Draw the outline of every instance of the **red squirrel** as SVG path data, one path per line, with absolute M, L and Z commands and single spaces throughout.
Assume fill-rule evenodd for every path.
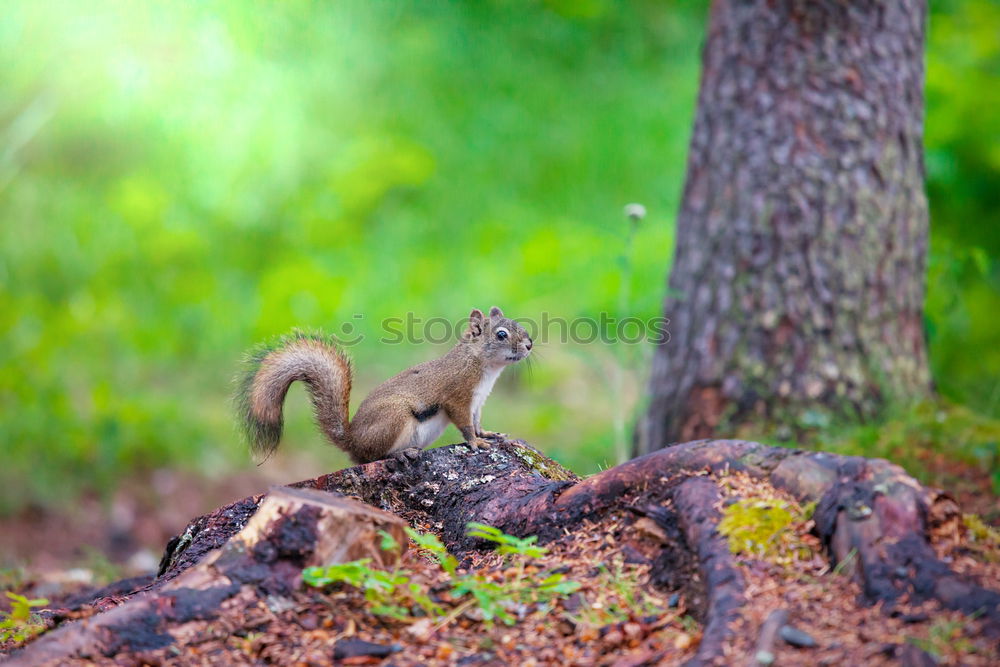
M 451 421 L 470 445 L 477 448 L 486 444 L 482 437 L 498 435 L 481 429 L 481 410 L 503 368 L 529 357 L 533 342 L 524 328 L 493 306 L 487 318 L 478 308 L 471 311 L 467 327 L 456 345 L 442 357 L 416 365 L 383 382 L 362 401 L 353 419 L 348 420 L 352 372 L 349 360 L 329 337 L 298 332 L 283 337 L 275 344 L 249 354 L 247 371 L 239 378 L 238 403 L 242 425 L 252 452 L 266 457 L 278 447 L 282 433 L 284 400 L 290 384 L 302 380 L 311 398 L 317 423 L 330 442 L 347 453 L 356 464 L 374 461 L 408 448 L 423 448 L 435 441 Z

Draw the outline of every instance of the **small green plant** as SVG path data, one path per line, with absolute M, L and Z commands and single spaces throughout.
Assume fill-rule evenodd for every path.
M 92 573 L 93 583 L 97 585 L 104 585 L 114 581 L 120 580 L 126 576 L 122 566 L 116 564 L 109 559 L 106 553 L 90 545 L 84 545 L 82 549 L 84 556 L 82 566 Z
M 989 525 L 977 514 L 964 514 L 963 520 L 968 542 L 968 547 L 984 560 L 991 563 L 1000 562 L 1000 530 Z
M 454 577 L 456 573 L 458 565 L 458 561 L 449 553 L 444 545 L 437 536 L 432 533 L 420 533 L 407 526 L 406 531 L 407 535 L 414 541 L 416 545 L 435 560 L 447 575 Z
M 638 380 L 638 369 L 641 363 L 631 346 L 620 343 L 613 347 L 614 355 L 611 398 L 614 406 L 613 417 L 615 462 L 621 464 L 629 459 L 628 421 L 635 417 L 636 405 L 629 406 L 627 399 L 626 382 Z M 631 299 L 632 276 L 634 267 L 633 252 L 634 241 L 639 224 L 646 217 L 646 209 L 642 204 L 632 203 L 626 205 L 624 211 L 628 224 L 622 253 L 618 259 L 620 270 L 617 315 L 623 321 L 632 316 Z
M 907 641 L 930 654 L 939 660 L 953 653 L 963 655 L 975 652 L 976 648 L 964 633 L 968 622 L 978 617 L 982 612 L 972 614 L 967 621 L 939 619 L 930 626 L 927 638 L 908 637 Z
M 407 619 L 414 605 L 422 609 L 425 615 L 439 616 L 443 610 L 429 598 L 419 585 L 411 581 L 411 573 L 403 568 L 390 571 L 369 567 L 370 558 L 322 567 L 306 568 L 303 572 L 303 582 L 318 588 L 337 583 L 350 585 L 362 591 L 373 613 L 401 620 Z
M 621 623 L 637 617 L 662 615 L 666 605 L 665 601 L 649 593 L 639 582 L 639 573 L 635 570 L 626 568 L 620 559 L 616 559 L 610 568 L 605 564 L 598 565 L 599 573 L 595 589 L 606 593 L 582 606 L 579 612 L 568 616 L 575 624 L 593 627 L 601 627 L 617 623 Z
M 0 590 L 6 591 L 16 589 L 23 585 L 25 578 L 25 574 L 23 569 L 18 567 L 0 568 Z
M 463 574 L 458 571 L 458 562 L 436 535 L 407 529 L 407 534 L 419 548 L 435 562 L 447 578 L 451 598 L 461 602 L 446 615 L 441 605 L 432 600 L 425 586 L 413 580 L 411 571 L 397 568 L 390 572 L 370 567 L 370 558 L 324 567 L 305 568 L 302 580 L 309 585 L 321 587 L 333 584 L 346 584 L 363 591 L 373 613 L 403 621 L 409 620 L 413 610 L 418 607 L 424 616 L 444 617 L 437 627 L 443 626 L 465 611 L 477 607 L 484 622 L 491 623 L 498 619 L 509 626 L 517 621 L 517 616 L 511 611 L 525 608 L 529 605 L 546 605 L 579 589 L 579 583 L 566 580 L 565 575 L 553 572 L 527 575 L 526 570 L 529 560 L 543 557 L 548 551 L 536 545 L 537 537 L 517 538 L 485 524 L 469 523 L 467 534 L 495 543 L 497 552 L 505 557 L 507 567 L 501 576 L 493 580 L 480 573 Z M 400 546 L 390 534 L 382 533 L 381 549 L 389 551 L 398 550 Z
M 0 642 L 5 642 L 9 640 L 19 643 L 23 642 L 44 630 L 45 624 L 32 612 L 33 608 L 48 605 L 48 599 L 29 599 L 25 596 L 8 591 L 6 595 L 11 601 L 11 611 L 0 618 Z
M 468 522 L 467 527 L 467 536 L 476 537 L 497 544 L 496 552 L 504 556 L 516 555 L 528 558 L 540 558 L 547 554 L 547 549 L 537 546 L 537 536 L 530 536 L 526 538 L 520 538 L 504 533 L 497 528 L 476 522 Z
M 507 560 L 508 566 L 500 583 L 491 582 L 479 574 L 466 575 L 458 580 L 453 590 L 454 595 L 470 594 L 476 601 L 485 620 L 490 621 L 497 618 L 509 625 L 516 621 L 508 610 L 531 604 L 547 605 L 553 601 L 571 594 L 581 587 L 578 583 L 566 579 L 564 574 L 552 572 L 529 576 L 525 574 L 529 559 L 543 558 L 549 551 L 537 545 L 537 536 L 521 538 L 506 534 L 494 527 L 471 521 L 467 526 L 467 535 L 497 544 L 496 551 Z M 534 577 L 541 577 L 537 582 Z
M 799 540 L 795 525 L 810 519 L 815 504 L 801 507 L 794 503 L 778 499 L 745 498 L 739 500 L 725 508 L 719 526 L 719 532 L 728 538 L 730 549 L 733 553 L 768 559 L 780 563 L 787 563 L 800 558 L 808 558 L 812 551 Z
M 853 547 L 843 559 L 836 564 L 832 571 L 833 575 L 838 576 L 842 574 L 853 575 L 857 560 L 858 552 L 857 547 Z
M 679 624 L 684 631 L 690 634 L 694 634 L 698 632 L 700 625 L 691 614 L 685 614 L 679 618 Z

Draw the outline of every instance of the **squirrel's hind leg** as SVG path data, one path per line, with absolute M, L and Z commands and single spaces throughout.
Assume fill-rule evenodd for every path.
M 408 414 L 393 414 L 387 410 L 378 410 L 376 415 L 368 411 L 360 415 L 356 415 L 351 424 L 352 439 L 356 448 L 358 462 L 368 462 L 385 458 L 395 451 L 410 447 L 417 422 Z

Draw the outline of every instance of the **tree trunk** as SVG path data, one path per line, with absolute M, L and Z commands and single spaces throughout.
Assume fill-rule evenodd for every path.
M 671 336 L 655 353 L 651 382 L 651 403 L 636 436 L 638 454 L 678 441 L 704 437 L 753 421 L 809 426 L 837 416 L 872 418 L 889 402 L 927 394 L 929 385 L 922 317 L 928 220 L 922 155 L 924 4 L 921 0 L 851 1 L 808 0 L 748 1 L 713 1 L 685 188 L 677 225 L 677 245 L 664 309 Z

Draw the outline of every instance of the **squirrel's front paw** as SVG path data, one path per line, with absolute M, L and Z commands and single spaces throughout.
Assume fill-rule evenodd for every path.
M 507 434 L 503 433 L 481 430 L 476 434 L 478 438 L 499 439 L 506 439 Z
M 481 437 L 477 436 L 472 439 L 467 443 L 473 451 L 477 450 L 489 448 L 490 443 L 486 440 Z

